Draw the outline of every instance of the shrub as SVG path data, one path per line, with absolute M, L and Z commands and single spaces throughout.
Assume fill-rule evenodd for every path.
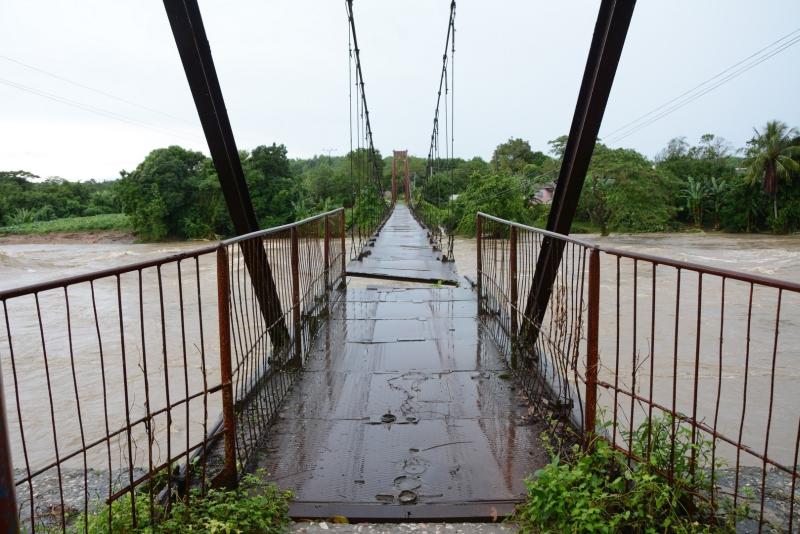
M 133 529 L 131 499 L 125 496 L 89 516 L 81 516 L 74 526 L 76 531 L 100 534 L 123 532 L 153 533 L 206 532 L 218 533 L 257 532 L 267 534 L 285 533 L 290 523 L 288 511 L 291 492 L 279 490 L 273 483 L 264 483 L 256 475 L 246 475 L 235 490 L 210 489 L 202 496 L 199 489 L 193 489 L 188 502 L 178 499 L 160 521 L 153 521 L 150 515 L 149 495 L 141 492 L 135 496 L 137 528 Z M 109 529 L 109 509 L 111 521 Z
M 555 454 L 550 464 L 526 480 L 528 492 L 526 502 L 519 506 L 513 519 L 518 522 L 521 532 L 709 532 L 731 530 L 737 517 L 746 512 L 746 507 L 723 516 L 711 506 L 709 499 L 713 486 L 710 476 L 710 444 L 698 436 L 692 441 L 691 430 L 677 423 L 670 417 L 654 418 L 651 425 L 643 424 L 630 436 L 634 455 L 644 459 L 640 462 L 631 461 L 602 438 L 595 438 L 586 450 L 577 445 L 573 446 L 569 460 L 564 462 L 561 455 Z M 670 442 L 674 427 L 675 437 L 674 450 Z M 671 467 L 672 483 L 665 476 Z

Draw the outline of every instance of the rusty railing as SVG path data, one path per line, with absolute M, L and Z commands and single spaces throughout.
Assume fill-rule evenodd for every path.
M 721 498 L 735 506 L 746 505 L 759 528 L 797 529 L 799 509 L 800 391 L 796 386 L 800 361 L 800 284 L 603 246 L 479 213 L 477 219 L 478 288 L 481 316 L 507 360 L 531 395 L 543 400 L 551 413 L 570 421 L 580 432 L 600 435 L 633 461 L 649 460 L 657 442 L 670 446 L 663 475 L 672 478 L 677 462 L 686 460 L 693 479 L 701 471 L 712 482 L 711 505 L 721 506 Z M 537 262 L 543 247 L 563 247 L 563 258 L 558 266 L 548 308 L 541 321 L 534 321 L 526 312 Z M 688 460 L 675 452 L 676 432 L 691 443 Z
M 157 520 L 172 499 L 189 499 L 194 488 L 202 494 L 208 487 L 235 484 L 242 468 L 248 467 L 308 348 L 345 273 L 344 209 L 339 209 L 292 224 L 231 239 L 221 243 L 142 262 L 0 292 L 0 364 L 6 419 L 0 429 L 0 483 L 7 492 L 0 498 L 3 523 L 26 531 L 89 528 L 90 521 L 112 524 L 114 514 L 127 513 L 133 526 Z M 277 302 L 256 293 L 250 277 L 264 277 L 271 273 Z

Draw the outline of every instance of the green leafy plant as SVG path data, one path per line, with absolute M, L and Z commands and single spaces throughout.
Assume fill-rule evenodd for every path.
M 133 527 L 133 509 L 130 497 L 123 497 L 87 516 L 80 516 L 74 525 L 75 532 L 88 532 L 92 534 L 121 533 L 168 533 L 191 532 L 230 533 L 256 533 L 275 534 L 285 532 L 290 522 L 288 511 L 291 492 L 279 490 L 275 484 L 263 482 L 260 477 L 252 474 L 245 476 L 235 490 L 209 489 L 203 496 L 199 488 L 192 490 L 188 499 L 179 499 L 166 510 L 160 506 L 155 507 L 155 517 L 151 517 L 149 495 L 143 492 L 136 494 L 134 498 L 136 511 L 136 528 Z
M 736 510 L 723 505 L 716 509 L 710 503 L 710 496 L 714 488 L 710 475 L 710 444 L 670 417 L 663 416 L 641 425 L 629 436 L 631 451 L 640 461 L 631 460 L 601 437 L 595 437 L 585 449 L 576 444 L 564 455 L 562 449 L 549 444 L 548 450 L 555 452 L 551 463 L 526 480 L 528 492 L 525 503 L 519 506 L 513 519 L 518 523 L 521 532 L 678 532 L 682 533 L 731 531 L 737 518 L 746 513 L 746 506 Z

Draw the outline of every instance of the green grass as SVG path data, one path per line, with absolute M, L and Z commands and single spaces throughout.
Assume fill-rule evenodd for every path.
M 41 221 L 0 227 L 0 235 L 19 234 L 27 235 L 36 234 L 44 234 L 58 232 L 79 232 L 102 231 L 113 231 L 130 232 L 132 227 L 127 216 L 123 214 L 104 214 L 92 216 L 63 218 L 46 221 Z

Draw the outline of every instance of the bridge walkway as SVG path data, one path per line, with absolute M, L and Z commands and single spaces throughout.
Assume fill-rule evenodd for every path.
M 351 261 L 346 268 L 348 276 L 435 283 L 439 282 L 449 285 L 458 285 L 458 279 L 454 262 L 441 262 L 441 252 L 433 250 L 428 238 L 426 230 L 418 223 L 406 205 L 398 203 L 371 245 L 367 246 L 360 260 Z
M 496 518 L 507 515 L 525 494 L 524 478 L 549 461 L 538 443 L 544 425 L 531 417 L 530 401 L 510 378 L 505 362 L 478 318 L 476 295 L 472 288 L 351 279 L 309 352 L 300 378 L 289 393 L 257 462 L 279 486 L 296 494 L 290 511 L 294 518 L 323 518 L 338 514 L 353 520 L 416 520 Z M 373 247 L 372 261 L 363 262 L 374 272 L 408 272 L 417 261 L 423 268 L 441 265 L 423 244 L 424 233 L 405 207 L 399 204 Z M 392 259 L 399 249 L 391 240 L 400 235 L 407 251 L 415 251 L 413 258 Z

